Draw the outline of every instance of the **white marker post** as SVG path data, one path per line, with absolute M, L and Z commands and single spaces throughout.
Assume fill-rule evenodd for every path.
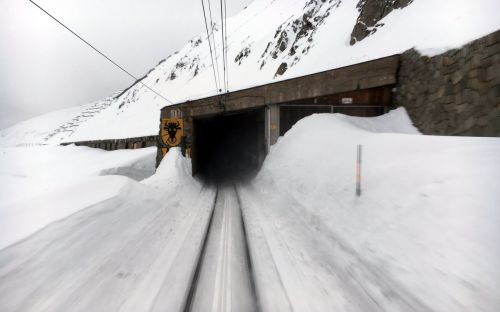
M 361 196 L 361 173 L 362 153 L 362 147 L 361 145 L 357 145 L 357 154 L 356 173 L 356 194 L 358 197 Z

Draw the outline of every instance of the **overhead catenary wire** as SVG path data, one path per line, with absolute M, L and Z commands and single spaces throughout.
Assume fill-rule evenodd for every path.
M 27 0 L 30 2 L 59 24 L 91 48 L 122 71 L 139 83 L 154 93 L 161 98 L 167 101 L 168 103 L 173 104 L 173 102 L 153 89 L 147 85 L 134 75 L 118 64 L 109 57 L 102 52 L 67 26 L 51 14 L 39 5 L 31 0 Z
M 205 9 L 204 0 L 201 0 L 205 25 L 209 47 L 211 60 L 213 72 L 215 86 L 216 88 L 216 93 L 218 93 L 219 88 L 219 84 L 217 80 L 214 62 L 214 58 L 212 50 L 212 46 L 207 22 L 206 10 Z
M 224 4 L 224 23 L 225 27 L 224 38 L 225 42 L 226 62 L 226 93 L 229 92 L 229 73 L 228 58 L 227 54 L 228 50 L 227 31 L 227 9 L 226 0 L 223 0 Z
M 211 0 L 207 0 L 208 4 L 209 12 L 209 19 L 211 27 L 211 35 L 213 46 L 215 62 L 216 68 L 217 76 L 219 83 L 219 88 L 220 88 L 220 79 L 219 64 L 217 55 L 216 40 L 215 42 L 214 28 L 215 24 L 213 22 L 211 6 Z M 219 92 L 220 92 L 223 90 L 219 89 Z
M 268 10 L 270 6 L 267 6 L 267 7 L 260 11 L 256 13 L 250 18 L 245 21 L 245 22 L 234 28 L 233 28 L 232 32 L 228 36 L 229 39 L 237 33 L 237 31 L 241 29 L 257 18 L 259 16 Z M 216 61 L 217 74 L 219 78 L 219 83 L 220 81 L 219 65 L 218 63 L 217 50 L 215 40 L 214 30 L 212 28 L 212 34 L 214 50 Z M 189 85 L 184 85 L 181 90 L 183 90 Z M 203 58 L 209 54 L 202 54 Z M 210 9 L 210 0 L 209 2 L 209 11 Z
M 223 64 L 223 74 L 224 88 L 224 92 L 227 93 L 226 76 L 226 66 L 227 62 L 226 61 L 226 53 L 225 32 L 224 13 L 223 0 L 220 0 L 220 4 L 221 24 L 221 38 L 222 44 Z

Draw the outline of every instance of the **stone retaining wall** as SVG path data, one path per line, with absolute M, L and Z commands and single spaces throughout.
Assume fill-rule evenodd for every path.
M 451 50 L 443 54 L 432 57 L 421 56 L 416 50 L 410 50 L 402 54 L 397 88 L 394 99 L 395 106 L 404 106 L 407 110 L 416 127 L 425 134 L 477 136 L 500 136 L 500 30 L 473 42 L 459 49 Z
M 98 148 L 106 150 L 129 149 L 143 148 L 146 147 L 157 146 L 158 142 L 158 136 L 148 136 L 144 137 L 140 137 L 121 139 L 98 140 L 73 142 L 64 143 L 60 145 L 65 145 L 74 144 L 78 146 L 86 146 L 94 148 Z

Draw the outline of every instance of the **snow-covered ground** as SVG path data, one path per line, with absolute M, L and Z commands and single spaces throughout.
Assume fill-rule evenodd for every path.
M 91 205 L 109 198 L 117 194 L 122 187 L 133 179 L 137 180 L 148 177 L 154 173 L 156 148 L 150 148 L 134 150 L 122 150 L 109 152 L 85 147 L 67 146 L 39 146 L 29 147 L 0 148 L 0 249 L 21 239 L 52 222 Z
M 215 241 L 208 242 L 205 254 L 211 274 L 200 273 L 200 282 L 212 279 L 218 283 L 217 298 L 223 298 L 225 307 L 237 307 L 238 302 L 222 292 L 231 292 L 230 282 L 236 282 L 229 268 L 238 258 L 232 254 L 231 232 L 241 216 L 228 207 L 240 202 L 258 305 L 262 311 L 495 311 L 500 308 L 500 169 L 500 138 L 488 138 L 423 136 L 416 131 L 402 108 L 383 116 L 372 118 L 358 118 L 335 114 L 316 114 L 299 121 L 271 150 L 260 172 L 253 181 L 237 184 L 237 195 L 229 191 L 219 197 L 225 204 L 224 213 L 214 217 Z M 68 311 L 182 311 L 187 301 L 216 195 L 215 189 L 191 177 L 189 160 L 182 157 L 177 149 L 171 149 L 156 174 L 140 182 L 131 180 L 113 197 L 51 224 L 23 241 L 0 250 L 0 311 Z M 363 145 L 362 197 L 356 197 L 354 189 L 356 144 Z M 92 167 L 92 162 L 80 166 Z
M 313 115 L 298 122 L 272 149 L 253 185 L 241 187 L 244 211 L 252 226 L 250 231 L 257 242 L 262 234 L 267 237 L 266 244 L 270 252 L 263 253 L 264 244 L 254 245 L 256 261 L 264 264 L 268 253 L 275 259 L 276 268 L 292 306 L 308 311 L 349 310 L 357 305 L 362 310 L 370 310 L 370 298 L 377 301 L 384 310 L 403 311 L 420 310 L 451 311 L 498 311 L 500 306 L 500 230 L 500 138 L 445 137 L 420 135 L 411 125 L 403 108 L 384 116 L 373 118 L 358 118 L 327 114 Z M 355 168 L 357 143 L 363 146 L 362 197 L 355 197 Z M 269 282 L 269 276 L 262 276 L 261 290 L 265 298 Z M 277 296 L 268 299 L 273 302 Z
M 416 0 L 406 7 L 392 11 L 380 21 L 375 33 L 351 46 L 351 33 L 360 13 L 357 7 L 359 0 L 328 1 L 310 0 L 255 0 L 244 10 L 227 20 L 228 40 L 228 76 L 229 90 L 232 91 L 349 65 L 399 53 L 414 47 L 426 55 L 433 55 L 465 44 L 500 29 L 500 20 L 497 13 L 500 9 L 500 0 Z M 112 139 L 153 135 L 158 133 L 159 109 L 170 104 L 140 84 L 136 84 L 118 98 L 111 98 L 81 107 L 44 115 L 7 129 L 0 131 L 0 146 L 9 146 L 21 144 L 53 144 L 98 139 Z M 206 33 L 191 39 L 180 51 L 169 56 L 148 73 L 143 82 L 175 103 L 197 98 L 213 95 L 216 91 L 210 53 Z M 214 43 L 217 57 L 215 61 L 218 80 L 223 80 L 221 28 L 218 24 L 214 29 Z M 277 69 L 286 62 L 288 70 L 282 75 L 276 75 Z
M 169 153 L 155 175 L 140 183 L 130 180 L 116 196 L 86 208 L 60 221 L 55 222 L 19 243 L 10 246 L 0 251 L 0 311 L 181 311 L 191 284 L 193 269 L 197 261 L 211 211 L 215 190 L 207 188 L 190 176 L 190 163 L 180 156 L 180 152 L 173 148 Z

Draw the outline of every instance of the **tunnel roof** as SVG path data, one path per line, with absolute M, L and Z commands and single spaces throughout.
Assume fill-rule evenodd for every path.
M 162 117 L 166 117 L 168 111 L 179 108 L 183 113 L 194 117 L 199 116 L 216 114 L 222 111 L 237 111 L 271 104 L 275 104 L 332 94 L 372 88 L 396 84 L 400 55 L 395 55 L 313 74 L 232 92 L 222 95 L 212 96 L 182 103 L 162 108 Z

